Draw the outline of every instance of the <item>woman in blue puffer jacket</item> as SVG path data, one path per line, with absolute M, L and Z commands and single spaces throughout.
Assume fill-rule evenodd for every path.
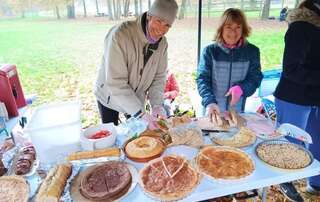
M 197 85 L 199 93 L 202 98 L 202 104 L 206 109 L 206 113 L 211 120 L 222 112 L 227 111 L 230 106 L 234 106 L 237 111 L 240 112 L 244 110 L 245 101 L 247 97 L 253 94 L 260 85 L 263 76 L 261 72 L 260 57 L 260 53 L 258 48 L 246 40 L 250 33 L 250 27 L 248 26 L 246 18 L 243 12 L 240 9 L 230 8 L 223 13 L 215 38 L 216 42 L 204 48 L 202 53 L 197 72 Z

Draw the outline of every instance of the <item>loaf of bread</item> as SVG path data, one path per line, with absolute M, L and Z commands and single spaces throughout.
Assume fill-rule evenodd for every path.
M 102 157 L 113 156 L 120 156 L 120 149 L 118 148 L 108 148 L 106 149 L 90 151 L 77 152 L 73 153 L 72 154 L 68 156 L 67 160 L 71 161 L 73 160 L 77 160 L 86 159 Z
M 70 164 L 62 164 L 56 166 L 50 170 L 47 176 L 41 185 L 38 192 L 36 196 L 35 202 L 59 202 L 60 197 L 63 192 L 65 185 L 71 173 L 72 169 L 72 165 Z

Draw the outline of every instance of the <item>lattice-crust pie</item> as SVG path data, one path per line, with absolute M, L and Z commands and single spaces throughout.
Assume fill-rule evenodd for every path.
M 261 143 L 257 146 L 256 151 L 259 158 L 268 164 L 278 168 L 287 169 L 299 169 L 304 168 L 311 164 L 312 160 L 310 153 L 309 153 L 303 148 L 295 144 L 284 141 L 269 141 Z
M 170 155 L 155 159 L 149 162 L 140 172 L 140 183 L 146 193 L 152 197 L 162 201 L 170 201 L 182 199 L 192 192 L 193 189 L 198 185 L 199 181 L 199 175 L 189 164 L 184 158 L 174 155 Z
M 232 180 L 240 179 L 250 175 L 254 171 L 255 167 L 252 159 L 244 152 L 238 149 L 230 147 L 222 146 L 207 146 L 200 151 L 196 158 L 196 163 L 199 170 L 206 175 L 211 177 L 215 179 Z

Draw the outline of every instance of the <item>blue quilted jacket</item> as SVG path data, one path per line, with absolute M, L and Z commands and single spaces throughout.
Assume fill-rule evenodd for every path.
M 263 76 L 261 72 L 260 57 L 259 49 L 255 46 L 246 41 L 241 47 L 232 49 L 227 48 L 218 43 L 211 44 L 204 48 L 198 67 L 196 80 L 199 93 L 202 98 L 202 105 L 205 107 L 212 103 L 217 103 L 221 111 L 226 111 L 229 107 L 229 98 L 225 97 L 225 95 L 230 87 L 238 85 L 242 88 L 243 92 L 241 99 L 235 107 L 239 112 L 244 110 L 245 101 L 247 97 L 253 94 L 260 85 Z

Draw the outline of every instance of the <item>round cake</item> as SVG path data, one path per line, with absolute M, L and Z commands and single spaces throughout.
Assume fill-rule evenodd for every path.
M 114 200 L 120 197 L 125 194 L 130 187 L 131 186 L 132 178 L 131 174 L 125 163 L 116 161 L 109 161 L 109 162 L 99 165 L 88 168 L 85 172 L 80 182 L 80 193 L 86 198 L 90 200 L 105 200 L 107 199 Z
M 127 143 L 125 147 L 125 151 L 128 157 L 132 159 L 147 159 L 152 157 L 156 157 L 161 154 L 164 150 L 165 149 L 164 144 L 162 141 L 155 137 L 143 136 L 141 136 Z

